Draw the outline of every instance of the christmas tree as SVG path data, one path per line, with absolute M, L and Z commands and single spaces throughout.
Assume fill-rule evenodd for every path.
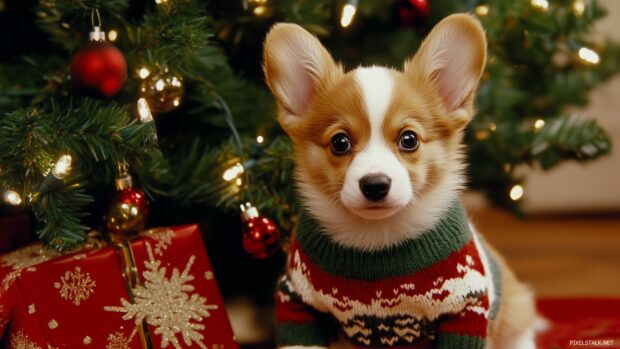
M 211 1 L 173 0 L 136 1 L 120 0 L 99 1 L 43 0 L 0 2 L 0 31 L 15 34 L 2 37 L 3 54 L 0 67 L 0 187 L 3 197 L 3 215 L 22 209 L 34 214 L 37 235 L 56 250 L 68 250 L 83 242 L 89 229 L 109 230 L 109 198 L 115 191 L 113 182 L 131 172 L 134 187 L 143 189 L 150 200 L 151 226 L 201 221 L 208 227 L 238 227 L 237 219 L 238 207 L 250 201 L 258 210 L 252 212 L 272 218 L 284 233 L 293 229 L 299 211 L 292 180 L 291 144 L 275 123 L 275 105 L 263 81 L 260 59 L 264 35 L 275 21 L 296 22 L 316 34 L 348 69 L 360 64 L 379 64 L 397 67 L 414 52 L 426 33 L 442 18 L 453 12 L 473 12 L 486 28 L 490 53 L 477 100 L 478 113 L 467 132 L 471 188 L 483 190 L 494 203 L 515 208 L 522 193 L 514 169 L 523 163 L 548 169 L 565 160 L 591 160 L 610 151 L 610 140 L 594 119 L 569 112 L 569 107 L 586 105 L 589 90 L 619 71 L 620 47 L 616 43 L 591 41 L 588 30 L 606 13 L 595 0 L 441 1 L 410 0 L 284 1 L 267 0 Z M 231 234 L 224 234 L 213 242 L 225 247 Z

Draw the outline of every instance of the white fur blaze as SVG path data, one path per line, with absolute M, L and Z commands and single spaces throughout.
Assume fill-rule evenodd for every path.
M 392 96 L 394 87 L 394 80 L 387 69 L 380 67 L 370 67 L 368 68 L 359 68 L 354 72 L 357 83 L 361 89 L 367 112 L 370 120 L 373 136 L 380 132 L 382 123 L 388 108 L 392 100 Z
M 408 204 L 412 196 L 412 190 L 408 173 L 388 146 L 389 141 L 384 138 L 381 130 L 388 109 L 392 101 L 394 86 L 394 80 L 388 69 L 377 67 L 359 68 L 354 72 L 356 81 L 360 88 L 371 127 L 371 133 L 369 141 L 363 150 L 356 155 L 347 171 L 343 188 L 341 192 L 341 198 L 344 205 L 355 213 L 368 217 L 369 212 L 360 212 L 356 209 L 362 209 L 366 206 L 367 202 L 359 187 L 359 180 L 365 175 L 381 173 L 387 175 L 391 180 L 391 187 L 385 201 L 385 205 L 394 208 L 393 212 L 388 211 L 381 213 L 388 216 Z

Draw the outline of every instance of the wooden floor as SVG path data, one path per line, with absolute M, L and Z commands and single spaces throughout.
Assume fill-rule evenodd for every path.
M 533 216 L 527 219 L 521 220 L 502 210 L 488 209 L 467 210 L 473 222 L 486 239 L 502 253 L 521 280 L 531 285 L 539 297 L 604 296 L 620 297 L 620 215 L 592 216 L 573 215 Z

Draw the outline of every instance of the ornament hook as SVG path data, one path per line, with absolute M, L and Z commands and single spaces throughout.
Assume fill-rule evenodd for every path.
M 93 8 L 91 12 L 91 23 L 93 27 L 93 29 L 89 34 L 89 40 L 92 41 L 106 41 L 105 32 L 101 30 L 102 23 L 100 14 L 97 8 Z
M 117 163 L 117 170 L 118 174 L 127 174 L 128 172 L 129 166 L 126 160 L 122 160 Z
M 94 28 L 101 27 L 102 24 L 100 14 L 98 10 L 98 8 L 93 8 L 91 12 L 91 23 L 93 27 Z M 97 23 L 98 24 L 95 24 L 95 17 L 96 15 Z

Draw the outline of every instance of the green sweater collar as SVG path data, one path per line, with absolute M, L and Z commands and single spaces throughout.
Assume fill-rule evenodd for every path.
M 472 239 L 465 211 L 457 199 L 434 226 L 419 236 L 383 250 L 369 252 L 343 246 L 333 241 L 323 230 L 319 223 L 307 214 L 302 214 L 297 235 L 297 240 L 303 253 L 315 264 L 325 272 L 347 278 L 355 279 L 372 280 L 409 275 L 419 270 L 425 269 L 438 262 L 446 259 L 451 253 L 459 250 Z

